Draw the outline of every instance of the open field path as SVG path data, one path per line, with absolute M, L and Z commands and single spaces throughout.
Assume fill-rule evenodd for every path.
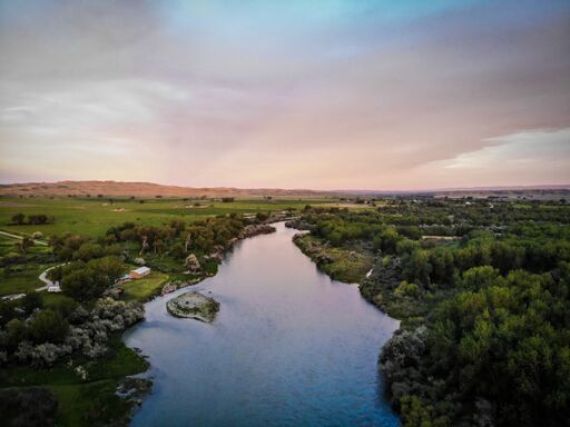
M 25 237 L 24 236 L 18 235 L 0 230 L 0 235 L 3 236 L 16 239 L 21 240 Z M 34 239 L 33 240 L 34 244 L 36 244 L 42 246 L 48 246 L 48 242 L 42 240 Z

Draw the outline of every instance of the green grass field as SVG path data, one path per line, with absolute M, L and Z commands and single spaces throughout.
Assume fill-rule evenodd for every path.
M 11 294 L 26 292 L 45 285 L 38 278 L 41 272 L 54 264 L 46 261 L 45 255 L 51 250 L 46 246 L 41 246 L 37 245 L 27 249 L 25 256 L 26 260 L 26 264 L 17 264 L 5 267 L 0 267 L 0 296 Z M 0 257 L 11 256 L 20 256 L 16 244 L 20 241 L 17 239 L 0 235 Z
M 229 203 L 207 200 L 157 199 L 145 200 L 143 204 L 138 200 L 124 199 L 111 203 L 106 199 L 85 199 L 65 198 L 43 199 L 38 198 L 24 199 L 0 197 L 0 230 L 26 235 L 39 231 L 46 235 L 72 233 L 95 237 L 103 235 L 108 228 L 128 221 L 148 225 L 161 225 L 175 219 L 182 219 L 189 222 L 207 217 L 234 212 L 238 214 L 253 214 L 257 212 L 278 211 L 290 208 L 302 209 L 306 205 L 329 205 L 336 202 L 330 199 L 275 199 L 271 200 L 257 199 L 239 199 Z M 42 225 L 13 225 L 11 219 L 17 213 L 28 215 L 44 214 L 55 219 L 53 223 Z M 200 203 L 200 207 L 195 207 L 194 203 Z
M 144 278 L 136 280 L 133 280 L 120 286 L 124 289 L 123 297 L 127 300 L 136 300 L 144 302 L 159 294 L 163 286 L 168 281 L 169 275 L 155 271 L 154 270 L 151 274 Z
M 107 423 L 125 417 L 129 410 L 129 404 L 114 394 L 120 380 L 126 376 L 133 375 L 145 371 L 149 364 L 134 351 L 123 344 L 118 334 L 111 341 L 112 352 L 107 358 L 92 360 L 87 359 L 78 361 L 87 371 L 88 377 L 83 381 L 67 363 L 62 362 L 49 369 L 34 369 L 30 367 L 15 367 L 8 370 L 0 371 L 0 387 L 15 387 L 46 386 L 58 397 L 57 425 L 66 426 L 92 425 L 96 422 Z
M 11 294 L 22 293 L 33 290 L 44 285 L 38 278 L 39 274 L 50 265 L 34 264 L 31 265 L 21 266 L 17 266 L 9 268 L 0 268 L 0 296 Z
M 134 200 L 124 198 L 111 203 L 109 199 L 90 198 L 35 198 L 27 199 L 0 197 L 0 230 L 17 235 L 24 236 L 40 231 L 45 237 L 70 233 L 94 237 L 102 237 L 110 227 L 127 222 L 158 226 L 168 223 L 174 219 L 180 219 L 190 222 L 218 215 L 232 213 L 253 215 L 258 212 L 281 211 L 288 208 L 302 209 L 306 204 L 317 205 L 331 204 L 335 201 L 328 199 L 237 199 L 233 202 L 225 203 L 220 201 L 206 200 L 162 199 Z M 27 250 L 26 256 L 30 262 L 4 269 L 0 267 L 0 296 L 25 292 L 44 285 L 38 279 L 38 275 L 51 265 L 34 256 L 49 253 L 50 247 L 35 245 Z M 146 300 L 156 292 L 166 279 L 157 275 L 145 282 L 134 282 L 128 286 L 127 298 Z M 52 223 L 41 225 L 12 225 L 12 217 L 21 212 L 26 216 L 42 214 L 54 219 Z M 0 257 L 18 255 L 17 243 L 18 239 L 0 234 Z M 154 263 L 169 272 L 168 260 L 156 259 Z
M 326 273 L 333 279 L 348 283 L 360 283 L 368 271 L 372 268 L 374 260 L 371 255 L 343 248 L 331 247 L 319 245 L 319 240 L 308 234 L 294 241 L 302 251 L 307 254 L 306 249 L 310 243 L 320 247 L 320 252 L 324 254 L 330 258 L 331 262 L 319 264 L 319 268 Z M 311 258 L 311 253 L 307 255 Z

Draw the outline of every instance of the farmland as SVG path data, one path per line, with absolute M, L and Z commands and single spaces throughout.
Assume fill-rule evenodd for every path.
M 119 198 L 110 199 L 98 198 L 33 198 L 23 199 L 0 197 L 0 230 L 29 235 L 39 230 L 46 236 L 57 234 L 74 233 L 92 237 L 100 236 L 110 227 L 126 222 L 158 226 L 175 219 L 192 221 L 223 214 L 234 213 L 241 215 L 253 215 L 257 212 L 267 212 L 278 211 L 290 208 L 299 209 L 308 204 L 315 206 L 336 205 L 337 201 L 333 199 L 318 198 L 312 199 L 237 199 L 231 202 L 211 199 L 141 199 Z M 52 220 L 48 223 L 41 225 L 22 224 L 18 225 L 13 224 L 12 217 L 20 213 L 27 215 L 43 214 Z

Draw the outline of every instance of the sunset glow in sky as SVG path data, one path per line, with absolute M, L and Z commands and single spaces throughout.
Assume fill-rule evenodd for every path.
M 0 183 L 73 179 L 106 179 L 197 186 L 273 187 L 327 189 L 418 189 L 451 187 L 570 184 L 570 0 L 436 1 L 339 1 L 187 1 L 164 0 L 144 1 L 0 0 Z

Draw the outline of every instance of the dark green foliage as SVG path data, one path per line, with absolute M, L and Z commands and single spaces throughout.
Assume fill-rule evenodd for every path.
M 86 242 L 79 247 L 73 254 L 73 259 L 80 260 L 86 262 L 92 259 L 98 258 L 103 256 L 105 252 L 103 247 L 98 244 L 90 242 Z
M 23 213 L 19 213 L 14 215 L 13 215 L 11 219 L 13 224 L 18 225 L 23 225 L 25 222 L 25 216 Z
M 72 260 L 75 254 L 79 249 L 82 245 L 88 241 L 88 239 L 77 235 L 68 234 L 62 237 L 58 236 L 54 236 L 50 237 L 49 243 L 53 250 L 60 260 L 65 261 Z
M 40 215 L 29 215 L 28 218 L 28 224 L 33 225 L 40 225 L 47 224 L 51 221 L 50 220 L 47 216 L 43 214 L 38 214 Z
M 404 426 L 563 426 L 570 420 L 570 209 L 557 202 L 535 202 L 516 207 L 515 203 L 472 199 L 468 204 L 461 200 L 400 200 L 391 202 L 375 211 L 360 211 L 311 209 L 305 212 L 299 223 L 307 224 L 315 239 L 328 249 L 324 256 L 338 247 L 377 255 L 373 276 L 361 280 L 361 293 L 367 299 L 403 321 L 403 328 L 384 348 L 381 363 L 392 403 L 401 414 Z
M 61 284 L 63 292 L 78 301 L 88 301 L 98 297 L 120 277 L 124 273 L 126 269 L 123 263 L 116 257 L 109 256 L 98 259 L 93 259 L 87 263 L 80 261 L 69 264 L 63 268 L 62 275 Z
M 47 388 L 37 387 L 30 387 L 28 388 L 16 388 L 0 389 L 0 414 L 2 414 L 2 424 L 7 427 L 46 427 L 54 425 L 58 406 L 57 399 Z
M 50 309 L 46 309 L 35 314 L 27 327 L 27 334 L 32 341 L 33 342 L 38 344 L 46 342 L 59 343 L 63 341 L 68 331 L 69 327 L 68 323 L 59 312 Z
M 26 293 L 25 297 L 22 300 L 21 306 L 27 314 L 31 314 L 35 310 L 43 307 L 42 299 L 38 292 L 32 291 Z
M 28 329 L 23 321 L 17 318 L 14 318 L 6 323 L 5 328 L 6 334 L 4 345 L 5 349 L 9 351 L 15 350 L 20 342 L 28 337 Z
M 54 219 L 49 217 L 45 214 L 29 215 L 26 221 L 26 217 L 23 213 L 19 213 L 12 216 L 11 221 L 12 219 L 12 225 L 26 225 L 24 224 L 33 225 L 43 225 L 53 223 Z
M 16 246 L 19 252 L 23 254 L 26 254 L 27 250 L 32 247 L 34 246 L 34 241 L 30 238 L 26 236 L 17 243 Z
M 0 301 L 0 326 L 3 326 L 11 320 L 17 316 L 15 309 L 15 303 L 12 301 Z
M 465 273 L 463 281 L 464 286 L 472 288 L 477 279 L 482 284 L 477 291 L 463 291 L 440 305 L 435 313 L 429 338 L 428 355 L 423 368 L 425 375 L 429 374 L 442 380 L 442 389 L 458 393 L 462 401 L 474 401 L 480 397 L 490 402 L 498 425 L 538 426 L 555 426 L 570 418 L 570 324 L 568 314 L 570 303 L 569 283 L 565 277 L 555 281 L 550 274 L 536 275 L 521 271 L 511 272 L 505 279 L 494 271 L 484 267 Z M 419 395 L 425 401 L 427 396 Z

